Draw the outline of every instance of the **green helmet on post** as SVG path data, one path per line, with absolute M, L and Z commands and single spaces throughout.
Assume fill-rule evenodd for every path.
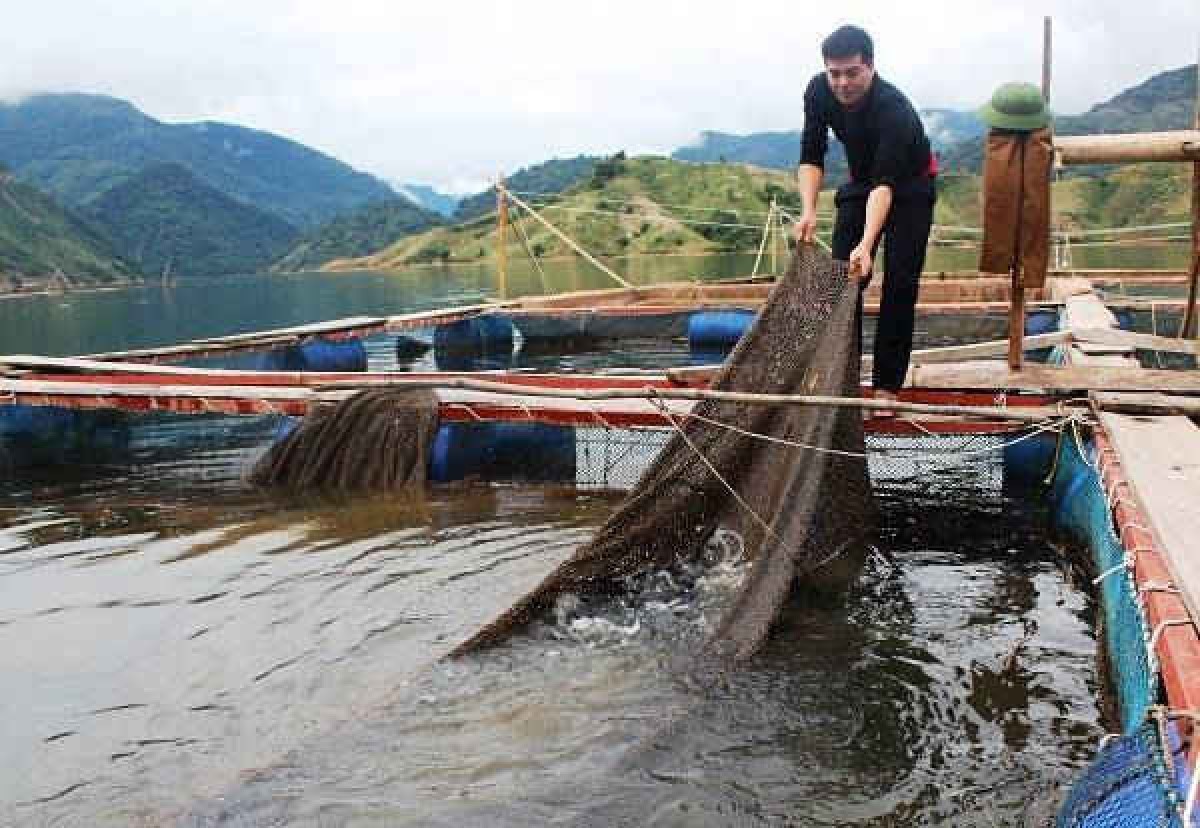
M 1034 131 L 1048 126 L 1052 119 L 1052 113 L 1047 109 L 1040 90 L 1034 84 L 1022 82 L 1012 82 L 1001 85 L 993 94 L 990 101 L 978 110 L 978 114 L 989 127 L 996 129 L 1019 131 Z

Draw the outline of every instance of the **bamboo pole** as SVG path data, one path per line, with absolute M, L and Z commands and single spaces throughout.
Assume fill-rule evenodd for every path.
M 1059 136 L 1053 140 L 1056 154 L 1062 164 L 1105 164 L 1151 162 L 1184 162 L 1200 160 L 1200 129 L 1154 132 L 1123 134 Z
M 502 301 L 507 298 L 507 254 L 508 206 L 503 173 L 497 179 L 496 190 L 498 219 L 497 224 L 497 247 L 498 291 L 499 297 Z
M 625 288 L 634 288 L 634 285 L 627 281 L 597 259 L 580 245 L 546 219 L 521 199 L 505 189 L 502 183 L 497 188 L 514 203 L 525 211 L 578 254 Z
M 1050 419 L 1067 416 L 1067 411 L 1054 408 L 1023 408 L 916 403 L 868 398 L 813 395 L 770 394 L 685 388 L 662 388 L 560 389 L 541 386 L 529 386 L 459 377 L 432 380 L 424 378 L 391 378 L 385 381 L 336 383 L 316 386 L 315 391 L 339 391 L 377 389 L 382 387 L 439 390 L 461 390 L 495 394 L 511 397 L 541 397 L 587 401 L 622 399 L 645 400 L 706 400 L 746 404 L 820 406 L 894 411 L 907 413 L 945 415 L 1034 423 L 1043 423 Z
M 1200 160 L 1193 163 L 1192 202 L 1191 218 L 1192 222 L 1192 264 L 1188 298 L 1180 333 L 1181 338 L 1197 338 L 1197 321 L 1196 304 L 1198 288 L 1200 288 Z M 1200 132 L 1200 55 L 1198 55 L 1197 70 L 1197 99 L 1195 105 L 1193 126 Z

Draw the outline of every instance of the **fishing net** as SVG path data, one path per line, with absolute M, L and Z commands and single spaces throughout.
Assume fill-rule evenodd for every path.
M 1157 828 L 1182 828 L 1179 800 L 1172 783 L 1172 773 L 1167 763 L 1169 741 L 1158 717 L 1145 719 L 1141 725 L 1106 745 L 1081 778 L 1076 781 L 1059 810 L 1055 828 L 1121 828 L 1125 826 L 1153 826 Z
M 828 585 L 844 582 L 862 560 L 860 538 L 874 517 L 858 408 L 770 405 L 704 400 L 687 415 L 673 417 L 677 430 L 623 503 L 587 543 L 508 610 L 453 651 L 456 656 L 500 642 L 564 594 L 619 590 L 624 578 L 695 557 L 718 527 L 739 531 L 753 566 L 710 642 L 710 650 L 738 661 L 752 656 L 762 643 L 797 577 Z M 857 396 L 859 380 L 858 291 L 847 276 L 846 266 L 809 247 L 800 247 L 755 323 L 731 353 L 712 386 L 717 390 L 781 394 Z
M 363 391 L 333 406 L 318 409 L 309 414 L 291 434 L 274 444 L 256 464 L 247 477 L 256 485 L 292 488 L 320 488 L 332 490 L 396 489 L 409 485 L 422 485 L 426 480 L 429 450 L 438 428 L 438 404 L 433 392 L 408 389 L 385 389 Z
M 1100 623 L 1104 636 L 1107 667 L 1112 681 L 1123 732 L 1128 732 L 1138 727 L 1159 697 L 1158 670 L 1152 662 L 1147 644 L 1149 633 L 1132 574 L 1124 564 L 1127 552 L 1116 533 L 1102 481 L 1093 465 L 1094 445 L 1069 432 L 1060 443 L 1051 493 L 1059 526 L 1085 545 L 1091 552 L 1094 571 L 1099 575 Z

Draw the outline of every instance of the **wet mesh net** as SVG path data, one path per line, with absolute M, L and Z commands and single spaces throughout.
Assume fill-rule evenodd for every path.
M 249 472 L 248 480 L 256 485 L 290 488 L 316 488 L 332 490 L 385 490 L 425 484 L 430 448 L 438 427 L 438 401 L 431 391 L 405 389 L 365 390 L 336 405 L 318 409 L 308 415 L 290 435 L 274 444 Z
M 751 404 L 706 400 L 675 422 L 677 430 L 640 479 L 635 488 L 590 541 L 511 608 L 453 651 L 455 656 L 499 642 L 553 604 L 559 595 L 619 589 L 623 578 L 695 557 L 718 527 L 740 532 L 753 566 L 709 644 L 713 651 L 742 661 L 760 648 L 796 577 L 831 583 L 845 580 L 861 560 L 861 533 L 873 523 L 873 505 L 865 460 L 861 414 L 858 409 Z M 846 266 L 811 248 L 800 248 L 756 321 L 738 344 L 713 383 L 714 389 L 763 393 L 856 396 L 859 374 L 857 291 L 846 275 Z
M 1092 464 L 1093 445 L 1066 431 L 1060 442 L 1051 492 L 1059 525 L 1090 550 L 1094 572 L 1101 578 L 1098 588 L 1107 666 L 1114 689 L 1123 732 L 1131 732 L 1143 722 L 1159 695 L 1158 672 L 1149 655 L 1147 626 L 1130 569 L 1124 565 L 1126 551 L 1115 531 L 1100 477 Z
M 1075 782 L 1059 810 L 1055 828 L 1126 828 L 1131 825 L 1159 828 L 1175 828 L 1183 824 L 1180 814 L 1180 803 L 1172 785 L 1171 772 L 1165 761 L 1167 741 L 1160 718 L 1149 719 L 1125 735 L 1111 741 L 1101 750 L 1084 775 Z

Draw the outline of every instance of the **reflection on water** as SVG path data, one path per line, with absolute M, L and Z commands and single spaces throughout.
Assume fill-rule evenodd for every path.
M 687 660 L 732 594 L 744 569 L 734 537 L 720 537 L 705 565 L 642 578 L 625 597 L 568 604 L 524 637 L 480 658 L 441 664 L 435 659 L 525 590 L 582 541 L 613 505 L 611 498 L 546 487 L 452 486 L 420 497 L 282 498 L 244 488 L 238 476 L 267 440 L 274 424 L 214 419 L 204 430 L 183 418 L 140 422 L 133 430 L 138 463 L 5 485 L 0 507 L 0 705 L 5 711 L 6 772 L 0 780 L 0 822 L 87 824 L 689 825 L 766 824 L 842 825 L 1018 825 L 1031 802 L 1045 803 L 1090 755 L 1100 733 L 1088 601 L 1064 579 L 1037 510 L 1004 497 L 998 460 L 912 465 L 893 457 L 873 464 L 884 512 L 879 556 L 845 600 L 819 602 L 798 594 L 767 651 L 743 672 L 700 670 Z

